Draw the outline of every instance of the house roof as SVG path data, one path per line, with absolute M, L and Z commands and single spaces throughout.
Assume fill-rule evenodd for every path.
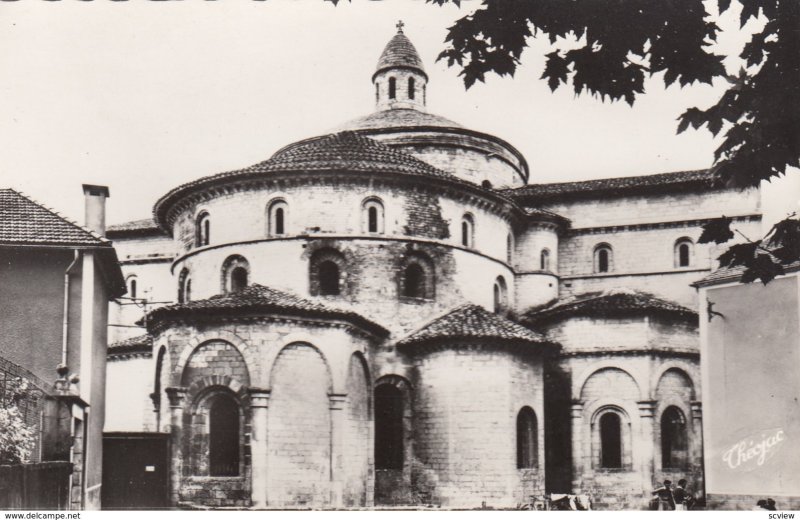
M 423 63 L 418 54 L 414 46 L 411 42 L 400 29 L 388 43 L 383 50 L 378 61 L 375 74 L 391 68 L 411 68 L 416 69 L 423 74 L 425 74 Z
M 397 346 L 406 346 L 444 340 L 462 340 L 493 339 L 542 345 L 553 345 L 544 336 L 474 304 L 465 304 L 454 309 L 446 314 L 435 319 L 399 341 Z
M 641 176 L 612 178 L 573 182 L 542 184 L 533 184 L 511 189 L 503 190 L 506 195 L 530 203 L 536 203 L 611 195 L 618 196 L 630 194 L 663 193 L 668 190 L 673 191 L 680 191 L 688 189 L 712 189 L 716 186 L 715 182 L 716 176 L 709 170 L 693 170 Z
M 239 292 L 213 296 L 207 299 L 191 301 L 157 308 L 148 314 L 146 320 L 148 327 L 157 322 L 196 317 L 214 317 L 241 314 L 254 314 L 261 315 L 270 314 L 295 315 L 320 318 L 342 319 L 377 335 L 385 335 L 389 332 L 381 326 L 354 312 L 331 307 L 285 292 L 257 284 L 253 284 Z
M 726 283 L 739 282 L 746 269 L 744 266 L 737 266 L 733 267 L 727 267 L 718 269 L 712 272 L 705 277 L 698 281 L 691 284 L 696 287 L 701 287 Z M 800 261 L 796 261 L 788 264 L 783 265 L 784 273 L 790 273 L 800 270 Z
M 446 118 L 436 115 L 410 108 L 397 108 L 378 111 L 352 120 L 339 127 L 337 131 L 352 130 L 373 130 L 391 128 L 408 128 L 431 127 L 457 129 L 464 128 L 459 124 Z
M 673 302 L 657 297 L 651 294 L 627 289 L 613 289 L 608 291 L 586 293 L 565 298 L 546 305 L 542 307 L 532 309 L 525 313 L 522 321 L 527 325 L 535 326 L 543 324 L 556 322 L 573 317 L 607 317 L 611 318 L 644 315 L 656 315 L 686 321 L 697 322 L 698 312 Z
M 108 226 L 106 232 L 107 236 L 111 238 L 121 238 L 135 236 L 159 234 L 163 233 L 152 217 Z
M 108 346 L 107 353 L 108 357 L 114 357 L 126 354 L 143 353 L 149 353 L 152 351 L 153 339 L 150 335 L 144 334 L 113 343 Z
M 70 247 L 110 247 L 110 242 L 96 233 L 62 216 L 53 210 L 48 208 L 15 190 L 8 188 L 0 190 L 0 244 L 7 245 L 52 245 Z

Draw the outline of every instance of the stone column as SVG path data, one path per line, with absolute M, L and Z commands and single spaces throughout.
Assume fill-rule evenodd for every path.
M 267 443 L 268 421 L 268 411 L 270 391 L 259 388 L 248 388 L 252 418 L 251 423 L 251 452 L 252 486 L 251 497 L 253 507 L 257 509 L 266 509 L 268 502 L 267 490 L 268 486 L 268 452 Z
M 579 401 L 573 401 L 571 405 L 571 429 L 572 451 L 572 491 L 579 494 L 581 491 L 584 469 L 584 462 L 587 456 L 584 452 L 583 441 L 585 433 L 584 431 L 583 402 Z
M 655 466 L 654 454 L 655 438 L 654 431 L 656 401 L 647 400 L 637 402 L 641 424 L 640 451 L 642 459 L 641 469 L 642 473 L 642 490 L 646 493 L 652 491 Z
M 344 507 L 343 498 L 345 473 L 344 470 L 345 459 L 344 446 L 346 422 L 346 394 L 330 394 L 331 428 L 331 476 L 330 480 L 331 490 L 331 495 L 330 506 L 336 508 Z
M 695 474 L 699 477 L 697 482 L 694 483 L 695 496 L 701 495 L 705 497 L 705 472 L 703 453 L 703 435 L 702 412 L 702 405 L 701 401 L 691 401 L 692 425 L 692 431 L 690 449 L 691 463 L 691 467 L 695 470 Z
M 185 387 L 168 387 L 165 391 L 168 397 L 170 406 L 170 424 L 169 428 L 170 438 L 170 458 L 171 462 L 170 475 L 170 502 L 172 506 L 177 506 L 179 500 L 179 496 L 182 473 L 182 438 L 183 412 L 187 390 Z

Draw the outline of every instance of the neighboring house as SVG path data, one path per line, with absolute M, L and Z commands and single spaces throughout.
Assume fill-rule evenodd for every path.
M 696 294 L 690 283 L 712 272 L 717 247 L 697 243 L 704 223 L 725 213 L 746 233 L 760 228 L 759 192 L 714 187 L 710 172 L 699 171 L 540 185 L 525 159 L 509 142 L 426 112 L 427 74 L 414 46 L 400 30 L 386 46 L 372 75 L 377 111 L 343 125 L 339 132 L 290 144 L 259 164 L 178 185 L 154 204 L 154 219 L 116 226 L 113 234 L 127 280 L 135 280 L 140 305 L 113 310 L 129 335 L 110 350 L 115 379 L 142 382 L 138 396 L 124 394 L 110 413 L 145 415 L 135 431 L 169 434 L 171 442 L 169 494 L 173 504 L 270 507 L 361 507 L 436 503 L 444 507 L 514 507 L 546 492 L 589 493 L 599 509 L 643 508 L 662 479 L 690 478 L 695 493 L 702 493 L 702 415 Z M 135 429 L 131 419 L 118 416 L 114 428 Z
M 707 493 L 710 507 L 749 510 L 761 499 L 773 498 L 781 509 L 800 509 L 800 451 L 796 448 L 800 435 L 800 293 L 800 262 L 785 267 L 786 273 L 765 285 L 759 282 L 740 284 L 743 268 L 724 269 L 712 273 L 696 284 L 699 293 L 700 327 L 704 404 L 704 452 Z
M 34 385 L 42 400 L 52 397 L 57 404 L 52 410 L 40 403 L 29 419 L 42 427 L 34 460 L 72 460 L 75 464 L 72 479 L 71 504 L 73 508 L 99 509 L 102 460 L 102 433 L 105 406 L 107 313 L 109 300 L 125 293 L 125 285 L 115 252 L 110 241 L 104 238 L 105 200 L 109 193 L 106 187 L 85 185 L 87 228 L 76 224 L 13 189 L 0 189 L 0 330 L 0 378 L 22 377 Z

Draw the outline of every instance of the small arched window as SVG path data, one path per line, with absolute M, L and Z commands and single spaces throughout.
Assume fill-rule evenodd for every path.
M 691 266 L 692 260 L 692 255 L 693 243 L 691 239 L 687 238 L 680 238 L 675 244 L 674 254 L 675 260 L 675 267 L 687 267 Z
M 210 215 L 206 212 L 202 212 L 198 217 L 196 221 L 196 247 L 202 247 L 210 244 Z
M 620 416 L 616 413 L 612 412 L 607 412 L 602 415 L 599 422 L 600 434 L 600 465 L 604 468 L 622 468 L 622 436 Z
M 375 92 L 376 104 L 379 100 L 379 85 L 377 82 L 375 85 Z
M 396 97 L 396 80 L 394 77 L 390 77 L 389 80 L 388 85 L 388 89 L 389 99 L 395 99 Z
M 495 313 L 501 313 L 505 311 L 507 307 L 507 286 L 505 280 L 502 276 L 498 276 L 494 285 L 494 309 Z
M 433 264 L 428 257 L 420 254 L 413 254 L 405 259 L 401 267 L 400 288 L 399 294 L 403 297 L 417 299 L 434 299 L 434 273 Z
M 340 273 L 337 264 L 329 260 L 320 263 L 319 268 L 319 286 L 321 295 L 340 295 Z
M 222 292 L 227 294 L 238 292 L 246 288 L 249 282 L 249 275 L 250 267 L 248 261 L 243 257 L 239 255 L 232 255 L 223 262 L 222 273 Z
M 517 418 L 517 469 L 535 468 L 538 464 L 538 450 L 537 421 L 534 411 L 529 407 L 525 406 L 519 412 Z
M 187 268 L 183 268 L 179 276 L 178 283 L 178 303 L 184 303 L 190 300 L 190 287 L 189 272 Z
M 550 250 L 546 248 L 541 250 L 540 257 L 540 270 L 546 271 L 550 271 Z
M 284 200 L 280 199 L 272 202 L 268 205 L 268 234 L 271 236 L 284 235 L 286 232 L 286 225 L 288 210 L 288 205 Z
M 128 289 L 128 294 L 129 298 L 133 299 L 137 299 L 138 289 L 138 281 L 136 275 L 129 276 L 127 281 Z
M 513 260 L 514 244 L 514 240 L 513 236 L 510 232 L 507 236 L 507 261 L 510 265 L 511 264 Z
M 675 406 L 670 406 L 663 412 L 661 421 L 662 468 L 685 468 L 688 461 L 688 441 L 686 421 L 684 416 L 680 409 Z
M 239 432 L 240 428 L 239 421 L 239 405 L 232 397 L 224 393 L 213 397 L 209 409 L 209 475 L 214 476 L 239 476 L 239 449 L 241 442 Z
M 607 244 L 601 244 L 596 247 L 594 251 L 594 271 L 597 273 L 606 273 L 611 272 L 613 265 L 613 256 L 611 247 Z
M 470 214 L 465 214 L 462 219 L 461 226 L 461 242 L 462 246 L 471 248 L 474 247 L 474 217 Z
M 408 98 L 411 100 L 415 99 L 415 80 L 413 77 L 409 77 L 408 80 Z
M 375 469 L 402 469 L 404 462 L 403 414 L 403 396 L 401 390 L 390 384 L 381 384 L 375 390 Z
M 380 200 L 373 198 L 367 198 L 362 205 L 362 227 L 366 233 L 384 233 L 384 207 Z

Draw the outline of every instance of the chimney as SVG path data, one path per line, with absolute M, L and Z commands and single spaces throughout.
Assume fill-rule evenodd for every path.
M 85 197 L 85 226 L 101 236 L 105 236 L 105 201 L 110 195 L 108 187 L 97 185 L 83 184 L 83 190 Z

